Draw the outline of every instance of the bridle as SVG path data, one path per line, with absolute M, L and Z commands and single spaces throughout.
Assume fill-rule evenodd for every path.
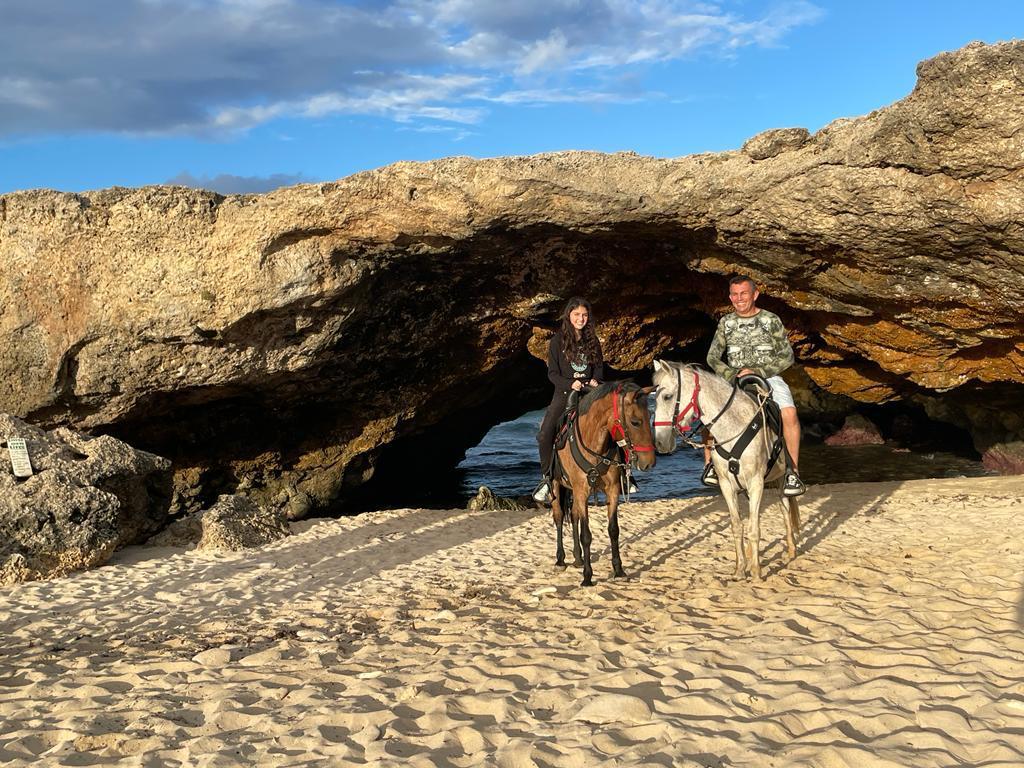
M 625 394 L 622 389 L 622 384 L 616 388 L 613 400 L 613 422 L 609 432 L 615 442 L 624 453 L 625 463 L 632 467 L 636 467 L 636 452 L 654 452 L 654 446 L 640 445 L 634 445 L 624 427 L 620 413 L 624 416 L 625 406 Z
M 672 421 L 653 421 L 654 427 L 665 426 L 673 427 L 685 441 L 692 440 L 694 434 L 702 429 L 710 429 L 732 405 L 737 389 L 734 387 L 727 401 L 717 415 L 706 424 L 702 421 L 703 413 L 699 404 L 699 398 L 701 390 L 700 379 L 696 368 L 691 369 L 694 381 L 693 392 L 689 403 L 680 411 L 682 385 L 680 368 L 675 368 L 677 381 L 676 396 L 673 411 Z
M 685 440 L 691 436 L 686 433 L 699 431 L 702 413 L 699 405 L 700 383 L 696 369 L 692 370 L 694 381 L 693 393 L 690 401 L 684 409 L 680 411 L 681 397 L 681 376 L 680 369 L 675 368 L 677 381 L 676 396 L 673 411 L 672 421 L 653 421 L 654 427 L 665 426 L 674 427 Z M 691 416 L 687 416 L 692 411 Z

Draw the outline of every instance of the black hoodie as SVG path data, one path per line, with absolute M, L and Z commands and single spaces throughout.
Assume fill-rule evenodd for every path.
M 585 382 L 594 379 L 601 383 L 604 378 L 604 368 L 603 361 L 595 364 L 584 359 L 582 351 L 574 365 L 568 360 L 563 350 L 563 339 L 561 331 L 556 331 L 550 340 L 548 360 L 548 378 L 554 385 L 557 392 L 568 393 L 574 380 L 581 380 Z

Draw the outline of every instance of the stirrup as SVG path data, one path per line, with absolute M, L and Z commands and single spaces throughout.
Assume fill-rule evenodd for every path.
M 705 466 L 701 478 L 702 484 L 709 487 L 719 487 L 720 483 L 714 466 L 710 461 Z
M 545 475 L 532 494 L 532 498 L 536 501 L 542 504 L 548 504 L 552 501 L 550 480 Z
M 791 470 L 786 473 L 782 489 L 783 496 L 790 497 L 800 496 L 805 493 L 806 489 L 805 485 L 795 470 Z

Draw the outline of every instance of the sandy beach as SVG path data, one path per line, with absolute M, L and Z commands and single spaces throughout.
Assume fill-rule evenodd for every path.
M 586 766 L 1018 766 L 1024 763 L 1024 637 L 1021 608 L 1024 573 L 1024 477 L 814 486 L 804 498 L 798 558 L 783 563 L 782 520 L 777 507 L 762 515 L 768 577 L 760 584 L 732 581 L 732 542 L 725 505 L 719 497 L 624 504 L 620 515 L 626 580 L 611 579 L 602 509 L 595 510 L 595 588 L 579 588 L 579 571 L 553 567 L 554 534 L 548 513 L 397 510 L 294 524 L 295 536 L 261 550 L 228 555 L 135 548 L 120 553 L 112 565 L 64 579 L 0 590 L 0 762 L 15 765 L 221 766 L 242 765 Z

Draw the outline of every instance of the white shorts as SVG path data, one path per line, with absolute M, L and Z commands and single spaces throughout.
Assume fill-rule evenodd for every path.
M 793 397 L 789 387 L 781 376 L 775 375 L 766 379 L 772 390 L 772 398 L 781 409 L 790 408 L 795 408 Z

